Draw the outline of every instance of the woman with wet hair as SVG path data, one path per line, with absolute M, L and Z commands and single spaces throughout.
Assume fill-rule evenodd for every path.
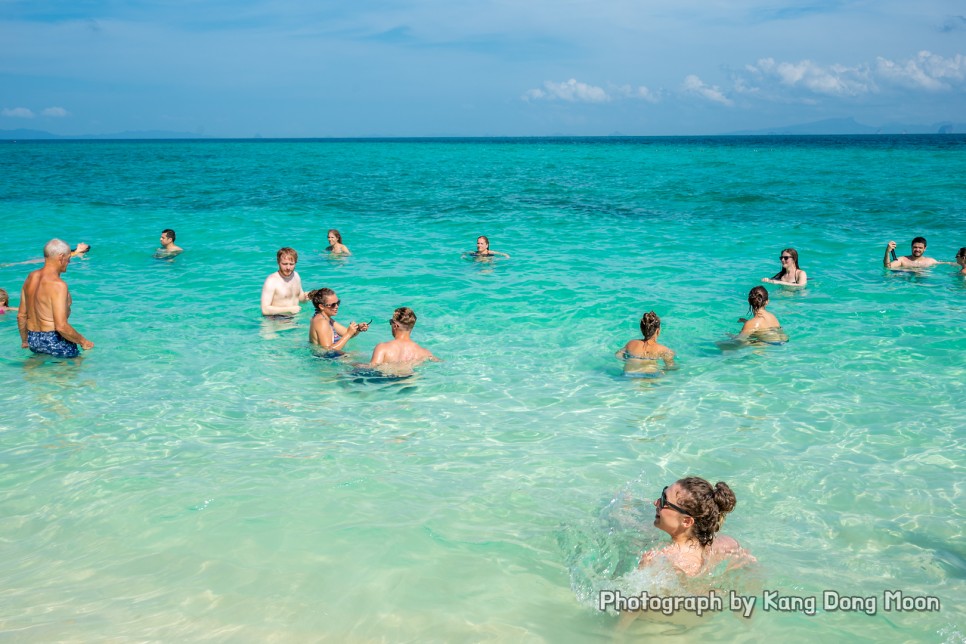
M 339 231 L 335 229 L 329 229 L 327 235 L 329 246 L 325 249 L 333 255 L 351 255 L 351 253 L 347 247 L 342 243 L 342 237 Z
M 749 291 L 748 300 L 751 318 L 738 318 L 744 324 L 738 337 L 758 336 L 761 340 L 763 335 L 773 335 L 781 333 L 781 326 L 777 318 L 766 309 L 769 299 L 767 290 L 761 286 L 756 286 Z
M 705 479 L 698 477 L 685 477 L 664 488 L 659 498 L 654 501 L 655 511 L 654 525 L 671 536 L 671 543 L 665 546 L 652 549 L 644 553 L 639 563 L 640 568 L 665 562 L 684 575 L 694 576 L 728 559 L 733 559 L 732 565 L 739 565 L 755 560 L 744 552 L 733 537 L 718 534 L 726 517 L 736 507 L 736 498 L 730 487 L 724 482 L 718 482 L 713 486 Z
M 477 239 L 477 250 L 474 252 L 468 252 L 463 254 L 464 257 L 479 258 L 489 258 L 499 256 L 510 258 L 509 254 L 499 251 L 489 249 L 489 239 L 485 236 L 479 236 Z
M 956 263 L 962 268 L 959 272 L 960 275 L 966 275 L 966 247 L 961 247 L 958 252 L 956 259 Z
M 341 301 L 333 290 L 328 288 L 321 288 L 307 293 L 315 308 L 315 313 L 310 324 L 309 341 L 314 345 L 319 345 L 330 351 L 339 352 L 343 351 L 348 341 L 357 334 L 368 330 L 368 323 L 360 323 L 352 322 L 346 327 L 335 321 L 334 317 L 338 314 Z
M 616 353 L 616 357 L 625 360 L 624 369 L 625 375 L 635 377 L 658 375 L 657 361 L 662 360 L 666 368 L 673 368 L 675 352 L 657 342 L 661 332 L 661 320 L 653 310 L 644 314 L 640 321 L 640 328 L 643 339 L 635 339 L 628 341 L 624 347 Z
M 792 248 L 787 248 L 782 250 L 780 256 L 781 266 L 781 270 L 771 278 L 763 278 L 761 282 L 776 284 L 783 286 L 805 287 L 807 283 L 807 276 L 805 271 L 801 270 L 798 263 L 798 254 L 796 250 Z

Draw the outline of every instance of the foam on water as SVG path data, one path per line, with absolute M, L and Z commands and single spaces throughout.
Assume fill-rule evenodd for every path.
M 642 551 L 666 538 L 650 525 L 650 503 L 664 485 L 690 473 L 730 483 L 739 501 L 725 528 L 759 559 L 752 580 L 718 580 L 793 595 L 878 595 L 889 588 L 942 599 L 940 613 L 757 612 L 751 620 L 720 614 L 696 624 L 635 622 L 627 636 L 676 634 L 713 641 L 778 638 L 801 627 L 816 639 L 956 641 L 966 629 L 963 452 L 966 284 L 948 265 L 920 274 L 894 274 L 880 268 L 885 242 L 925 235 L 930 255 L 949 261 L 966 241 L 966 137 L 472 142 L 228 142 L 11 144 L 0 147 L 0 265 L 35 257 L 50 236 L 93 244 L 89 258 L 71 263 L 72 322 L 97 345 L 76 364 L 30 357 L 20 348 L 13 314 L 0 318 L 0 569 L 5 582 L 0 628 L 23 639 L 277 639 L 569 641 L 610 638 L 617 620 L 594 609 L 593 594 L 610 584 L 631 590 L 650 583 L 633 570 Z M 304 287 L 333 286 L 343 303 L 339 321 L 374 319 L 371 330 L 350 342 L 347 359 L 318 359 L 307 344 L 309 307 L 289 323 L 260 319 L 258 293 L 283 244 L 298 248 Z M 722 352 L 714 343 L 739 329 L 749 289 L 777 271 L 780 249 L 798 248 L 810 285 L 799 293 L 766 286 L 789 343 Z M 414 337 L 443 359 L 404 381 L 373 381 L 353 371 L 389 333 L 388 316 L 402 304 L 418 312 Z M 661 342 L 677 351 L 676 368 L 657 379 L 625 379 L 613 353 L 636 335 L 640 313 L 653 309 L 663 318 Z M 460 259 L 481 233 L 513 258 L 478 263 Z M 162 228 L 174 227 L 186 252 L 170 262 L 152 258 Z M 321 253 L 330 227 L 339 229 L 354 255 L 333 261 Z M 0 286 L 16 292 L 30 266 L 0 266 Z

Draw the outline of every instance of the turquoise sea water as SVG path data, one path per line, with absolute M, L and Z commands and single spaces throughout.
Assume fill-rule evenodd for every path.
M 0 145 L 0 265 L 37 257 L 49 237 L 93 244 L 88 259 L 73 261 L 66 276 L 75 300 L 71 322 L 97 346 L 75 363 L 42 360 L 21 349 L 13 314 L 0 318 L 0 632 L 19 641 L 83 640 L 608 641 L 618 620 L 594 607 L 600 589 L 654 589 L 675 582 L 632 571 L 642 550 L 667 540 L 652 524 L 652 501 L 666 484 L 689 474 L 729 482 L 739 501 L 723 529 L 758 557 L 757 567 L 699 582 L 757 597 L 758 608 L 749 620 L 724 611 L 688 625 L 638 619 L 625 637 L 677 636 L 683 641 L 962 641 L 966 630 L 966 481 L 963 476 L 966 282 L 948 265 L 919 274 L 886 272 L 880 260 L 890 238 L 906 253 L 913 235 L 929 239 L 927 254 L 950 262 L 966 240 L 966 136 L 902 137 L 296 142 L 265 141 L 12 143 Z M 348 363 L 314 358 L 307 344 L 310 305 L 291 323 L 264 321 L 257 310 L 260 288 L 283 244 L 296 247 L 305 289 L 329 286 L 342 298 L 341 322 L 374 320 L 372 330 L 349 343 L 359 362 L 388 334 L 394 307 L 410 305 L 419 317 L 413 336 L 443 359 L 405 382 L 370 382 L 353 376 Z M 739 330 L 749 288 L 777 272 L 781 248 L 797 248 L 810 285 L 800 293 L 772 287 L 770 308 L 790 336 L 788 344 L 722 352 L 714 343 Z M 613 352 L 638 335 L 637 319 L 653 308 L 663 318 L 662 342 L 677 351 L 679 368 L 657 379 L 625 379 Z M 763 591 L 819 599 L 817 615 L 761 609 Z M 884 591 L 939 598 L 939 612 L 885 612 Z M 824 590 L 877 599 L 877 614 L 822 610 Z M 460 259 L 482 233 L 512 258 L 481 263 Z M 175 228 L 185 253 L 169 262 L 152 258 L 162 228 Z M 324 256 L 327 228 L 338 228 L 354 255 L 338 260 Z M 32 265 L 3 265 L 0 286 L 15 293 Z

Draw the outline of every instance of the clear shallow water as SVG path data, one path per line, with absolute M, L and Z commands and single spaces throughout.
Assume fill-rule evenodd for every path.
M 617 620 L 593 608 L 598 589 L 640 587 L 631 571 L 642 549 L 664 540 L 650 524 L 649 501 L 674 479 L 691 474 L 730 482 L 739 501 L 725 528 L 760 559 L 751 579 L 720 579 L 750 593 L 878 595 L 890 589 L 941 598 L 939 613 L 756 613 L 750 621 L 722 613 L 691 627 L 638 622 L 629 633 L 721 641 L 784 637 L 802 627 L 815 639 L 960 641 L 966 628 L 963 448 L 966 283 L 947 265 L 923 275 L 893 274 L 880 268 L 885 241 L 928 237 L 928 254 L 949 261 L 966 241 L 966 137 L 792 139 L 658 139 L 627 141 L 29 143 L 0 145 L 0 264 L 36 257 L 50 236 L 93 244 L 89 259 L 71 262 L 72 322 L 97 345 L 78 365 L 32 359 L 20 349 L 13 315 L 0 322 L 0 546 L 0 629 L 21 639 L 277 639 L 574 641 L 611 638 Z M 291 326 L 262 321 L 258 293 L 279 245 L 297 247 L 305 287 L 334 286 L 343 302 L 340 321 L 374 319 L 373 329 L 350 343 L 359 361 L 389 335 L 387 320 L 395 306 L 410 305 L 420 317 L 413 336 L 445 360 L 400 383 L 358 383 L 343 364 L 313 357 L 307 345 L 309 306 Z M 785 345 L 721 353 L 714 344 L 739 328 L 748 289 L 778 271 L 779 250 L 796 247 L 811 283 L 801 294 L 769 287 L 774 311 L 792 340 Z M 613 353 L 637 333 L 639 314 L 652 308 L 663 317 L 662 342 L 677 351 L 679 368 L 660 379 L 625 379 Z M 459 259 L 480 233 L 513 258 L 486 264 Z M 174 227 L 186 253 L 169 263 L 150 257 L 165 227 Z M 327 228 L 339 228 L 354 256 L 334 261 L 321 254 Z M 31 266 L 0 266 L 0 286 L 15 292 Z

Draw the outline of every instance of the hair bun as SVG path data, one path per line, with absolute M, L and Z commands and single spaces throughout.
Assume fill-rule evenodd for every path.
M 732 490 L 725 482 L 720 481 L 715 484 L 712 494 L 715 503 L 722 514 L 728 513 L 732 511 L 736 505 L 736 498 Z

